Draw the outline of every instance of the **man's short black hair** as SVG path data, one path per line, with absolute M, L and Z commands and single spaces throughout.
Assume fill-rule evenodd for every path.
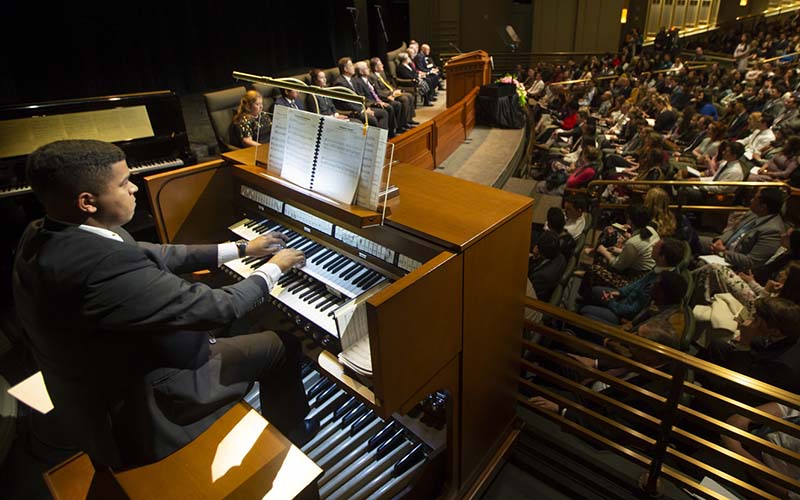
M 108 181 L 111 173 L 111 165 L 125 159 L 125 153 L 114 144 L 96 140 L 64 140 L 53 142 L 40 147 L 28 157 L 26 165 L 26 175 L 35 194 L 46 207 L 55 200 L 74 197 L 83 192 L 99 193 Z
M 773 124 L 774 118 L 771 114 L 763 113 L 762 112 L 761 118 L 761 122 L 763 122 L 766 126 L 768 128 Z
M 560 234 L 564 229 L 566 223 L 566 219 L 564 213 L 562 209 L 558 207 L 550 207 L 547 212 L 546 216 L 548 228 L 557 234 Z
M 688 283 L 678 272 L 672 271 L 665 271 L 658 274 L 658 285 L 661 290 L 665 305 L 673 305 L 678 304 L 683 300 L 688 288 Z
M 673 238 L 664 238 L 660 247 L 660 253 L 668 266 L 673 267 L 677 266 L 683 258 L 686 247 L 683 241 Z
M 545 231 L 540 237 L 537 243 L 538 250 L 540 255 L 548 259 L 552 259 L 558 256 L 560 249 L 559 238 L 556 232 L 550 231 Z
M 581 211 L 586 211 L 589 205 L 588 200 L 585 195 L 573 195 L 565 198 L 565 202 L 571 203 L 574 208 Z
M 735 158 L 740 158 L 744 154 L 745 150 L 745 146 L 737 141 L 731 141 L 729 144 L 729 153 L 735 156 Z
M 765 187 L 760 190 L 758 195 L 761 203 L 764 205 L 770 214 L 776 214 L 780 213 L 784 202 L 782 190 L 777 187 Z

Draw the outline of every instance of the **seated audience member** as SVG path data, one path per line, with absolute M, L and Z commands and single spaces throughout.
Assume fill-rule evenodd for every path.
M 360 61 L 355 64 L 355 70 L 357 77 L 354 85 L 357 92 L 367 98 L 367 105 L 372 108 L 385 110 L 389 119 L 389 137 L 392 137 L 407 130 L 404 120 L 402 105 L 397 101 L 383 101 L 377 93 L 369 80 L 370 73 L 368 64 L 364 61 Z
M 401 104 L 403 112 L 402 118 L 407 126 L 412 127 L 420 124 L 414 120 L 416 104 L 414 96 L 392 86 L 384 71 L 384 66 L 380 58 L 375 57 L 370 59 L 370 72 L 369 81 L 373 86 L 380 97 L 387 102 L 397 101 Z
M 405 53 L 400 53 L 398 56 L 398 63 L 396 70 L 397 77 L 402 79 L 409 80 L 416 82 L 417 89 L 423 100 L 423 106 L 433 106 L 432 102 L 436 100 L 433 91 L 425 78 L 418 74 L 411 64 L 409 55 Z
M 800 467 L 772 454 L 767 451 L 744 445 L 733 436 L 726 434 L 720 436 L 722 445 L 729 450 L 745 458 L 766 466 L 774 471 L 800 481 Z M 800 439 L 786 432 L 772 428 L 743 415 L 736 414 L 729 417 L 726 423 L 743 431 L 749 432 L 791 452 L 800 453 Z M 780 418 L 796 425 L 800 425 L 800 411 L 776 402 L 770 402 L 756 407 L 760 411 Z M 768 481 L 758 475 L 754 478 L 763 489 L 781 499 L 797 500 L 800 496 L 781 485 Z
M 775 139 L 753 154 L 752 163 L 756 166 L 763 166 L 771 159 L 783 150 L 790 136 L 794 133 L 790 127 L 778 126 L 773 125 L 772 129 Z M 752 180 L 752 174 L 748 179 L 748 180 Z
M 619 289 L 606 287 L 592 287 L 591 304 L 583 307 L 580 311 L 581 315 L 613 324 L 620 324 L 622 320 L 631 321 L 646 308 L 652 299 L 651 294 L 652 288 L 662 273 L 674 269 L 682 259 L 684 252 L 684 243 L 672 238 L 666 238 L 661 240 L 654 245 L 652 255 L 656 264 L 654 268 L 643 277 Z
M 688 243 L 693 253 L 698 253 L 701 247 L 699 237 L 697 233 L 686 216 L 681 213 L 677 218 L 670 207 L 670 196 L 665 190 L 659 187 L 653 187 L 647 191 L 643 201 L 643 205 L 650 215 L 655 229 L 662 238 L 669 237 L 675 237 Z
M 586 213 L 588 209 L 588 201 L 585 196 L 579 195 L 564 197 L 563 207 L 566 219 L 565 224 L 565 229 L 576 241 L 586 228 Z
M 780 213 L 783 203 L 783 196 L 781 190 L 775 187 L 760 188 L 751 201 L 749 212 L 745 215 L 734 225 L 726 229 L 718 238 L 700 237 L 702 251 L 723 256 L 728 264 L 736 271 L 751 271 L 755 273 L 774 255 L 780 245 L 781 238 L 785 231 L 785 224 Z
M 766 164 L 758 170 L 757 174 L 751 174 L 747 180 L 757 182 L 765 182 L 784 181 L 790 178 L 793 173 L 797 170 L 798 164 L 798 155 L 800 155 L 800 136 L 793 135 L 788 138 L 781 150 L 768 160 Z
M 754 154 L 758 152 L 776 138 L 771 128 L 773 118 L 769 115 L 759 112 L 755 112 L 750 115 L 749 120 L 749 126 L 752 131 L 750 135 L 737 141 L 745 147 L 744 156 L 749 159 L 753 158 Z
M 716 171 L 713 176 L 700 177 L 700 180 L 706 182 L 736 182 L 744 180 L 745 177 L 741 163 L 744 152 L 744 146 L 738 142 L 723 142 L 720 146 L 719 150 L 723 161 L 719 163 Z M 708 193 L 732 193 L 737 189 L 733 186 L 721 186 L 705 185 L 686 191 L 688 198 L 693 202 L 702 202 Z
M 727 130 L 726 137 L 736 140 L 740 139 L 748 135 L 748 111 L 746 107 L 744 98 L 733 100 L 733 108 L 734 118 L 730 123 Z
M 718 293 L 730 293 L 745 308 L 748 318 L 753 314 L 755 301 L 760 298 L 779 296 L 789 299 L 797 303 L 800 299 L 797 289 L 800 285 L 800 261 L 797 257 L 798 249 L 800 245 L 800 232 L 791 239 L 791 233 L 786 233 L 790 235 L 784 238 L 795 240 L 789 244 L 795 247 L 791 255 L 791 260 L 785 261 L 779 256 L 770 262 L 776 263 L 785 262 L 781 267 L 776 269 L 763 284 L 759 283 L 751 272 L 741 272 L 737 273 L 728 266 L 724 266 L 716 263 L 707 265 L 693 271 L 697 285 L 696 293 L 707 303 L 711 303 L 714 295 Z
M 644 396 L 640 392 L 622 389 L 601 382 L 592 378 L 586 378 L 583 372 L 566 365 L 544 362 L 547 368 L 565 377 L 582 384 L 607 397 L 651 415 L 658 415 L 662 410 L 662 404 L 653 398 Z M 567 354 L 586 367 L 600 369 L 611 375 L 619 377 L 652 393 L 666 396 L 670 385 L 667 380 L 655 377 L 648 377 L 634 371 L 612 364 L 608 367 L 604 366 L 605 356 L 595 359 L 575 354 Z M 559 413 L 563 416 L 584 426 L 621 442 L 630 436 L 602 423 L 599 419 L 586 417 L 583 413 L 564 407 L 542 396 L 534 396 L 529 400 L 533 405 L 545 410 Z M 567 391 L 559 388 L 550 388 L 555 392 L 614 421 L 635 429 L 641 421 L 629 412 L 621 409 L 615 405 L 598 403 L 595 399 L 582 396 L 580 392 Z M 611 350 L 647 366 L 669 373 L 670 369 L 666 358 L 657 354 L 654 350 L 646 350 L 635 345 L 614 342 L 615 347 L 609 346 Z M 677 348 L 678 344 L 668 324 L 662 320 L 640 325 L 636 332 L 638 336 L 671 348 Z
M 271 127 L 271 121 L 267 112 L 263 111 L 263 98 L 259 92 L 254 90 L 248 90 L 241 99 L 238 109 L 233 118 L 231 126 L 231 139 L 233 145 L 242 148 L 255 146 L 269 142 Z
M 263 416 L 294 441 L 314 431 L 302 422 L 309 409 L 300 377 L 301 348 L 294 336 L 270 331 L 219 338 L 214 337 L 260 304 L 283 273 L 305 262 L 302 251 L 282 248 L 288 237 L 274 232 L 252 240 L 211 245 L 161 245 L 136 241 L 122 227 L 134 214 L 136 185 L 131 182 L 124 151 L 112 144 L 90 139 L 52 142 L 35 150 L 27 160 L 27 175 L 37 197 L 46 207 L 47 216 L 30 224 L 20 240 L 12 277 L 16 310 L 56 408 L 71 440 L 98 463 L 114 466 L 133 466 L 157 461 L 189 443 L 244 396 L 255 381 L 260 381 Z M 225 261 L 247 255 L 273 257 L 250 277 L 232 285 L 216 289 L 199 282 L 186 281 L 177 274 L 216 267 Z
M 551 231 L 547 231 L 542 234 L 533 250 L 533 256 L 529 265 L 529 278 L 536 292 L 536 296 L 539 300 L 546 301 L 550 300 L 552 293 L 562 278 L 566 264 L 566 260 L 560 250 L 558 235 Z
M 655 262 L 652 256 L 652 248 L 660 238 L 656 230 L 652 227 L 650 215 L 645 208 L 640 205 L 631 205 L 627 210 L 628 223 L 630 232 L 626 239 L 615 246 L 608 248 L 601 244 L 596 249 L 596 262 L 590 269 L 587 277 L 591 286 L 608 286 L 619 288 L 643 276 L 655 266 Z
M 702 170 L 708 167 L 710 160 L 716 156 L 718 149 L 724 138 L 725 128 L 724 124 L 717 122 L 713 122 L 708 125 L 708 132 L 706 136 L 695 148 L 691 150 L 691 153 L 696 165 Z
M 375 126 L 389 130 L 389 116 L 386 110 L 379 108 L 374 108 L 368 107 L 364 110 L 359 104 L 347 101 L 335 100 L 334 103 L 337 109 L 350 112 L 351 116 L 363 122 L 367 120 L 370 126 Z M 338 62 L 338 67 L 340 75 L 334 83 L 334 87 L 344 87 L 360 95 L 363 95 L 357 91 L 356 85 L 361 88 L 358 84 L 358 80 L 355 74 L 355 67 L 352 61 L 349 57 L 341 57 Z
M 740 339 L 712 339 L 707 348 L 701 355 L 709 361 L 747 376 L 754 378 L 790 392 L 796 393 L 800 392 L 800 345 L 797 341 L 799 331 L 797 327 L 800 322 L 800 306 L 784 298 L 777 297 L 759 298 L 755 303 L 755 313 L 753 319 L 741 325 Z M 703 382 L 711 388 L 726 395 L 735 395 L 738 400 L 747 404 L 752 404 L 757 401 L 751 393 L 736 388 L 715 377 L 709 376 L 709 380 Z
M 566 218 L 564 211 L 558 207 L 550 207 L 547 212 L 545 227 L 545 231 L 550 231 L 557 235 L 559 239 L 559 248 L 565 259 L 569 259 L 575 251 L 575 241 L 571 235 L 565 230 Z
M 288 89 L 280 89 L 281 95 L 274 101 L 274 106 L 283 106 L 295 109 L 305 110 L 303 103 L 298 99 L 299 91 Z
M 678 117 L 676 112 L 672 108 L 668 99 L 660 95 L 655 101 L 656 105 L 655 108 L 657 113 L 655 117 L 655 123 L 653 127 L 656 131 L 663 134 L 668 132 L 672 129 L 676 122 Z
M 576 162 L 569 166 L 565 166 L 558 163 L 554 164 L 553 171 L 548 175 L 547 179 L 539 183 L 536 188 L 538 192 L 555 195 L 559 195 L 563 194 L 565 188 L 576 189 L 586 187 L 595 177 L 596 173 L 599 168 L 599 161 L 602 154 L 595 146 L 587 146 L 582 148 L 580 156 Z
M 328 116 L 332 116 L 339 119 L 348 120 L 347 116 L 337 112 L 333 100 L 325 96 L 315 95 L 308 93 L 306 100 L 306 108 L 310 110 L 318 110 L 319 115 Z M 311 84 L 322 88 L 327 88 L 327 78 L 325 72 L 316 68 L 311 70 L 309 73 Z

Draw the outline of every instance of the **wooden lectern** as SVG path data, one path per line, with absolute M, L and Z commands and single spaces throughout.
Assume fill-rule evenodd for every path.
M 473 88 L 490 83 L 491 79 L 491 67 L 489 54 L 481 49 L 471 52 L 460 54 L 448 60 L 444 67 L 447 80 L 447 107 L 454 105 L 470 92 Z

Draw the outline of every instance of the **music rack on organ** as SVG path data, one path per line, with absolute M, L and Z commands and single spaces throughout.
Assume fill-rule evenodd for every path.
M 268 231 L 281 231 L 289 237 L 288 246 L 302 249 L 307 255 L 306 267 L 288 272 L 281 280 L 282 291 L 269 297 L 270 302 L 293 320 L 310 362 L 303 371 L 313 413 L 323 421 L 321 433 L 303 450 L 326 471 L 319 483 L 323 498 L 390 497 L 398 492 L 431 488 L 441 478 L 444 495 L 462 495 L 478 480 L 486 479 L 485 470 L 509 445 L 514 429 L 516 376 L 523 323 L 523 307 L 532 203 L 531 199 L 403 164 L 393 167 L 391 183 L 397 185 L 401 195 L 388 201 L 389 214 L 381 226 L 379 213 L 326 200 L 271 175 L 259 166 L 236 164 L 236 158 L 254 157 L 252 151 L 232 152 L 228 158 L 147 177 L 145 181 L 161 238 L 163 242 L 195 243 L 254 238 Z M 344 369 L 334 355 L 341 349 L 332 311 L 376 286 L 382 286 L 366 303 L 373 373 L 370 380 L 361 379 Z M 245 257 L 226 264 L 223 271 L 235 280 L 247 276 L 264 261 Z

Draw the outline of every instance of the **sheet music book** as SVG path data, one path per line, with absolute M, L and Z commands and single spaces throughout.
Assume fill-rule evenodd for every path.
M 387 130 L 369 127 L 366 138 L 361 124 L 280 106 L 274 109 L 269 153 L 268 170 L 295 184 L 343 203 L 359 205 L 373 210 L 377 208 L 378 194 L 386 148 Z
M 340 307 L 334 314 L 334 318 L 339 335 L 342 350 L 338 357 L 340 362 L 360 375 L 372 377 L 372 362 L 369 341 L 369 331 L 366 307 L 367 299 L 387 286 L 387 282 L 373 288 Z

